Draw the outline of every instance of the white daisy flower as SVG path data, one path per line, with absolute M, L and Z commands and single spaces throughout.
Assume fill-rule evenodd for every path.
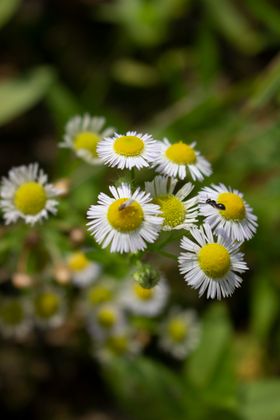
M 204 187 L 199 194 L 200 210 L 201 215 L 206 217 L 206 222 L 215 230 L 222 228 L 225 231 L 226 235 L 234 240 L 241 241 L 248 240 L 252 238 L 256 232 L 257 226 L 257 218 L 253 213 L 252 209 L 243 198 L 243 194 L 238 191 L 238 190 L 227 187 L 223 184 L 213 185 L 209 187 Z M 210 204 L 207 203 L 208 200 Z M 218 207 L 223 207 L 222 209 Z
M 47 288 L 43 290 L 37 291 L 33 298 L 33 311 L 36 323 L 41 327 L 57 327 L 63 324 L 66 314 L 66 306 L 64 296 L 57 290 L 53 288 Z
M 132 327 L 126 326 L 126 327 L 116 331 L 112 332 L 103 342 L 95 343 L 97 345 L 95 349 L 94 354 L 100 361 L 104 363 L 109 362 L 112 358 L 119 357 L 132 357 L 138 355 L 141 351 L 145 344 L 137 337 L 137 335 Z
M 103 249 L 110 245 L 111 252 L 130 252 L 134 253 L 140 250 L 144 250 L 147 246 L 146 242 L 152 243 L 157 239 L 163 219 L 160 216 L 160 210 L 158 205 L 152 203 L 150 195 L 142 191 L 138 188 L 133 194 L 131 188 L 128 184 L 123 183 L 117 188 L 113 186 L 109 187 L 112 194 L 113 198 L 103 193 L 99 194 L 98 199 L 98 204 L 90 207 L 87 213 L 87 218 L 91 221 L 87 223 L 88 229 L 93 235 L 98 244 L 101 244 Z
M 182 310 L 178 308 L 173 308 L 161 326 L 160 331 L 159 345 L 164 351 L 168 352 L 178 359 L 183 359 L 197 347 L 200 336 L 200 326 L 197 317 L 196 312 L 192 310 Z
M 198 212 L 197 201 L 197 197 L 186 200 L 186 197 L 190 194 L 194 187 L 190 182 L 186 184 L 174 195 L 174 191 L 178 182 L 176 179 L 162 176 L 156 176 L 152 182 L 145 182 L 145 189 L 153 198 L 153 202 L 159 205 L 164 220 L 162 228 L 163 230 L 184 229 L 190 229 L 197 221 Z
M 21 298 L 13 297 L 9 298 L 5 298 L 1 300 L 0 309 L 0 329 L 2 334 L 6 337 L 23 338 L 30 332 L 31 328 L 31 321 L 29 311 L 28 303 Z
M 145 134 L 140 134 L 134 131 L 130 131 L 123 135 L 117 134 L 112 137 L 106 137 L 97 145 L 97 153 L 101 160 L 107 165 L 112 167 L 116 167 L 120 169 L 131 168 L 135 167 L 139 169 L 150 166 L 150 163 L 154 161 L 158 155 L 159 151 L 159 143 L 153 139 L 151 135 Z
M 85 294 L 84 299 L 86 301 L 86 305 L 88 310 L 94 310 L 99 305 L 106 303 L 112 302 L 114 298 L 115 294 L 116 284 L 115 280 L 107 277 L 106 277 L 95 283 L 91 285 L 85 290 Z
M 125 282 L 121 291 L 119 299 L 122 306 L 130 311 L 135 314 L 150 317 L 157 316 L 163 309 L 167 301 L 169 294 L 169 288 L 166 281 L 162 277 L 155 287 L 147 289 L 142 287 L 138 282 L 129 280 L 130 281 Z
M 104 341 L 104 340 L 115 332 L 122 330 L 126 324 L 124 316 L 122 310 L 119 305 L 114 302 L 107 302 L 97 306 L 94 311 L 87 313 L 87 328 L 90 335 L 98 342 Z
M 195 142 L 188 144 L 183 141 L 179 141 L 175 143 L 171 144 L 166 137 L 160 144 L 161 146 L 160 152 L 157 156 L 154 162 L 154 165 L 157 171 L 165 175 L 172 177 L 177 177 L 183 180 L 190 174 L 191 178 L 194 180 L 202 181 L 205 176 L 211 175 L 212 171 L 210 163 L 195 150 Z
M 82 251 L 78 251 L 71 254 L 68 258 L 67 265 L 69 269 L 72 276 L 72 280 L 75 285 L 79 287 L 85 287 L 94 282 L 98 277 L 100 275 L 101 269 L 100 265 L 88 259 L 86 255 Z
M 185 237 L 181 240 L 181 247 L 187 251 L 182 253 L 179 258 L 179 267 L 180 271 L 184 276 L 187 283 L 192 287 L 199 290 L 199 297 L 207 290 L 207 298 L 216 298 L 220 300 L 223 297 L 227 297 L 232 295 L 235 289 L 241 285 L 242 279 L 235 273 L 242 273 L 248 269 L 246 264 L 243 260 L 243 253 L 239 252 L 239 243 L 233 241 L 221 233 L 214 239 L 211 228 L 207 223 L 199 229 L 197 227 L 190 230 L 195 242 Z
M 0 208 L 2 208 L 3 214 L 6 224 L 15 222 L 19 219 L 23 219 L 28 224 L 34 225 L 37 222 L 48 217 L 48 212 L 55 214 L 58 202 L 53 198 L 60 193 L 52 185 L 47 183 L 47 176 L 39 167 L 37 163 L 26 166 L 22 166 L 14 168 L 9 171 L 8 176 L 2 179 Z
M 101 163 L 96 151 L 97 145 L 101 140 L 103 138 L 111 135 L 114 131 L 113 127 L 104 128 L 105 122 L 106 121 L 104 117 L 91 117 L 88 113 L 83 116 L 75 116 L 66 125 L 64 137 L 64 141 L 59 144 L 60 147 L 72 149 L 78 157 L 82 159 L 88 163 L 93 165 Z

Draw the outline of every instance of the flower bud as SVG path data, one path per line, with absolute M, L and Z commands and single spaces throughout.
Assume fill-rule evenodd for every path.
M 148 289 L 152 288 L 156 286 L 160 278 L 160 274 L 154 267 L 149 264 L 145 264 L 138 261 L 138 265 L 137 269 L 133 274 L 133 279 L 139 283 L 142 287 Z

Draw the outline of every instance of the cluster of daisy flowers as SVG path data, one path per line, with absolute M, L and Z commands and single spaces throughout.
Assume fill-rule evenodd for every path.
M 64 139 L 59 146 L 71 149 L 78 157 L 91 165 L 102 165 L 119 169 L 126 180 L 109 186 L 109 194 L 102 192 L 98 195 L 97 203 L 90 205 L 87 214 L 87 229 L 101 248 L 108 248 L 112 253 L 133 254 L 140 259 L 157 243 L 163 231 L 180 231 L 182 251 L 178 257 L 179 268 L 189 286 L 198 290 L 200 296 L 206 294 L 209 299 L 229 297 L 242 281 L 241 275 L 247 268 L 240 246 L 243 242 L 252 238 L 257 228 L 257 218 L 239 191 L 223 184 L 204 187 L 196 193 L 196 184 L 212 174 L 211 164 L 197 151 L 195 142 L 190 143 L 183 139 L 171 142 L 165 138 L 161 141 L 155 139 L 149 134 L 142 134 L 132 131 L 122 134 L 116 133 L 112 127 L 106 127 L 104 118 L 87 115 L 74 117 L 66 126 Z M 50 214 L 56 215 L 60 190 L 48 182 L 47 175 L 35 163 L 11 169 L 6 177 L 2 179 L 0 190 L 0 205 L 5 223 L 9 224 L 22 220 L 27 224 L 32 225 L 47 218 Z M 69 265 L 72 269 L 74 282 L 86 285 L 95 268 L 89 265 L 79 254 L 69 259 Z M 151 169 L 154 177 L 139 185 L 135 171 Z M 83 274 L 75 272 L 78 265 L 85 268 Z

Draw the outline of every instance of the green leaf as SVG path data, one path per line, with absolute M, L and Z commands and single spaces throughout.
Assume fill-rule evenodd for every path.
M 265 340 L 269 333 L 273 322 L 274 322 L 278 312 L 278 298 L 275 290 L 270 280 L 270 276 L 263 272 L 261 275 L 254 279 L 254 281 L 251 293 L 252 293 L 251 312 L 251 327 L 253 332 L 258 339 L 262 341 Z
M 261 420 L 265 419 L 270 420 L 279 420 L 280 416 L 280 381 L 277 379 L 271 379 L 269 380 L 265 380 L 255 383 L 244 384 L 241 388 L 241 413 L 244 417 L 245 420 Z
M 227 0 L 211 1 L 213 0 L 204 0 L 208 13 L 217 29 L 236 47 L 243 52 L 250 54 L 254 54 L 260 50 L 263 45 L 263 41 L 261 37 L 250 25 L 246 18 L 240 13 L 239 9 L 235 6 L 233 1 Z
M 204 320 L 201 339 L 199 347 L 190 357 L 186 364 L 186 373 L 187 381 L 197 388 L 197 392 L 201 392 L 203 400 L 208 404 L 229 409 L 235 408 L 236 402 L 236 386 L 234 378 L 233 365 L 233 356 L 231 350 L 231 328 L 224 305 L 216 305 L 211 308 Z
M 179 380 L 172 372 L 162 365 L 143 357 L 136 358 L 138 359 L 131 360 L 120 358 L 111 360 L 104 370 L 105 379 L 113 391 L 118 401 L 130 417 L 129 418 L 145 420 L 165 419 L 166 420 L 183 419 L 185 411 L 185 395 L 183 387 Z
M 54 72 L 49 68 L 43 66 L 32 71 L 23 78 L 10 79 L 0 82 L 0 126 L 10 121 L 25 112 L 35 104 L 40 101 L 49 89 L 54 78 Z
M 18 8 L 21 2 L 21 0 L 1 0 L 0 3 L 0 28 L 6 24 L 16 11 Z

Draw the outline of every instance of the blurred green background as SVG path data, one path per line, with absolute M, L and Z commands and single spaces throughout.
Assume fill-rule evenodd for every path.
M 57 144 L 61 139 L 65 122 L 75 114 L 87 111 L 94 115 L 104 115 L 110 123 L 122 131 L 133 129 L 150 132 L 157 138 L 167 137 L 197 140 L 199 149 L 213 164 L 214 174 L 208 182 L 223 182 L 241 190 L 259 218 L 259 229 L 256 237 L 245 246 L 246 256 L 250 269 L 241 288 L 232 298 L 218 304 L 197 298 L 195 293 L 190 292 L 176 271 L 180 286 L 175 285 L 174 300 L 197 307 L 203 320 L 203 334 L 200 346 L 183 365 L 161 357 L 155 352 L 132 361 L 124 360 L 102 369 L 74 345 L 59 337 L 52 337 L 53 345 L 44 342 L 22 346 L 1 341 L 0 354 L 0 405 L 3 418 L 90 419 L 166 420 L 181 419 L 280 420 L 280 332 L 279 323 L 280 284 L 279 241 L 280 223 L 280 5 L 276 0 L 110 0 L 0 0 L 0 139 L 0 170 L 3 175 L 12 166 L 37 160 L 55 177 L 67 175 Z M 108 186 L 95 185 L 94 194 Z

